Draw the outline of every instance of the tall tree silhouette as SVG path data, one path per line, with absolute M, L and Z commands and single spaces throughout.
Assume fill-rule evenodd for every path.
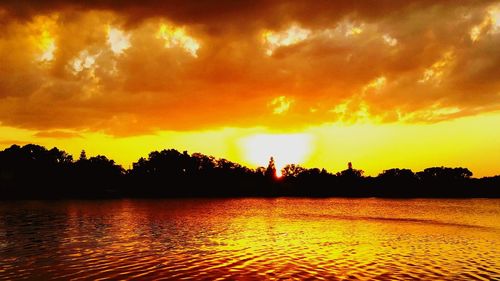
M 358 178 L 362 177 L 362 176 L 364 172 L 365 171 L 361 170 L 354 169 L 351 162 L 348 162 L 348 168 L 336 174 L 339 175 L 337 176 L 348 178 Z
M 273 156 L 272 158 L 271 156 L 267 167 L 265 172 L 265 176 L 268 178 L 275 178 L 277 177 L 275 163 Z
M 84 150 L 82 150 L 79 157 L 79 160 L 87 160 L 86 151 Z

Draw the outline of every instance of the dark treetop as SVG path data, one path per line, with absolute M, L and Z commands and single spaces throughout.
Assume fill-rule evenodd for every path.
M 141 158 L 133 165 L 132 169 L 126 170 L 105 156 L 87 157 L 84 150 L 77 161 L 72 156 L 57 148 L 47 149 L 39 145 L 29 144 L 22 147 L 14 145 L 0 152 L 0 199 L 114 198 L 159 197 L 265 197 L 288 196 L 311 197 L 395 197 L 404 198 L 427 197 L 448 197 L 452 198 L 479 197 L 500 198 L 500 176 L 478 178 L 472 178 L 472 172 L 465 168 L 432 167 L 416 173 L 408 169 L 389 169 L 374 177 L 365 177 L 362 170 L 355 169 L 349 162 L 347 169 L 336 173 L 331 173 L 323 169 L 307 169 L 297 165 L 289 165 L 283 168 L 281 178 L 277 178 L 273 159 L 271 158 L 268 166 L 251 169 L 229 161 L 197 153 L 190 154 L 172 149 L 151 152 L 147 158 Z

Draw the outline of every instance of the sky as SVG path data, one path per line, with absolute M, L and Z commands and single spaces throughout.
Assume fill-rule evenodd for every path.
M 77 157 L 83 148 L 90 155 L 104 154 L 126 167 L 153 150 L 172 148 L 214 155 L 253 167 L 267 165 L 270 155 L 275 157 L 278 168 L 288 163 L 297 163 L 307 167 L 323 167 L 333 172 L 345 169 L 348 161 L 368 175 L 376 175 L 386 169 L 397 167 L 418 170 L 434 166 L 469 167 L 476 176 L 500 175 L 500 1 L 392 1 L 388 0 L 370 1 L 285 1 L 228 1 L 127 1 L 103 0 L 81 1 L 0 1 L 0 149 L 15 144 L 35 143 L 63 149 Z

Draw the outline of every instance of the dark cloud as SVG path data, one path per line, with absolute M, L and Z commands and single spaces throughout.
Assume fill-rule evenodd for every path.
M 225 23 L 240 24 L 262 22 L 269 24 L 281 24 L 293 20 L 314 23 L 324 22 L 331 23 L 347 15 L 358 16 L 367 19 L 404 15 L 409 12 L 436 6 L 450 6 L 473 7 L 479 5 L 485 5 L 496 1 L 463 0 L 459 2 L 451 0 L 446 0 L 437 2 L 432 0 L 406 1 L 378 0 L 354 1 L 340 1 L 318 0 L 313 2 L 306 0 L 289 1 L 285 0 L 268 1 L 264 0 L 201 0 L 195 1 L 173 0 L 168 1 L 148 0 L 139 1 L 131 0 L 98 0 L 76 1 L 55 0 L 41 1 L 34 0 L 20 1 L 5 0 L 0 5 L 13 17 L 27 19 L 34 15 L 39 14 L 63 11 L 72 11 L 107 10 L 117 12 L 126 16 L 132 21 L 138 21 L 153 17 L 165 17 L 177 22 L 188 24 L 208 24 Z

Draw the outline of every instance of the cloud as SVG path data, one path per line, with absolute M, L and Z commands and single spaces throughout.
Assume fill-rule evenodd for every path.
M 8 140 L 0 140 L 0 145 L 4 146 L 9 147 L 13 145 L 17 145 L 21 146 L 31 143 L 26 141 L 10 140 L 10 139 Z
M 34 134 L 34 137 L 41 138 L 83 138 L 83 136 L 77 133 L 73 132 L 65 131 L 61 131 L 56 130 L 52 131 L 44 131 L 38 132 Z
M 93 1 L 83 2 L 51 1 L 3 1 L 0 5 L 0 121 L 2 125 L 50 132 L 79 130 L 100 131 L 115 135 L 154 133 L 160 130 L 191 130 L 221 127 L 246 127 L 263 126 L 286 129 L 338 121 L 349 122 L 434 122 L 500 110 L 500 71 L 498 1 L 439 1 L 341 1 L 140 1 Z

